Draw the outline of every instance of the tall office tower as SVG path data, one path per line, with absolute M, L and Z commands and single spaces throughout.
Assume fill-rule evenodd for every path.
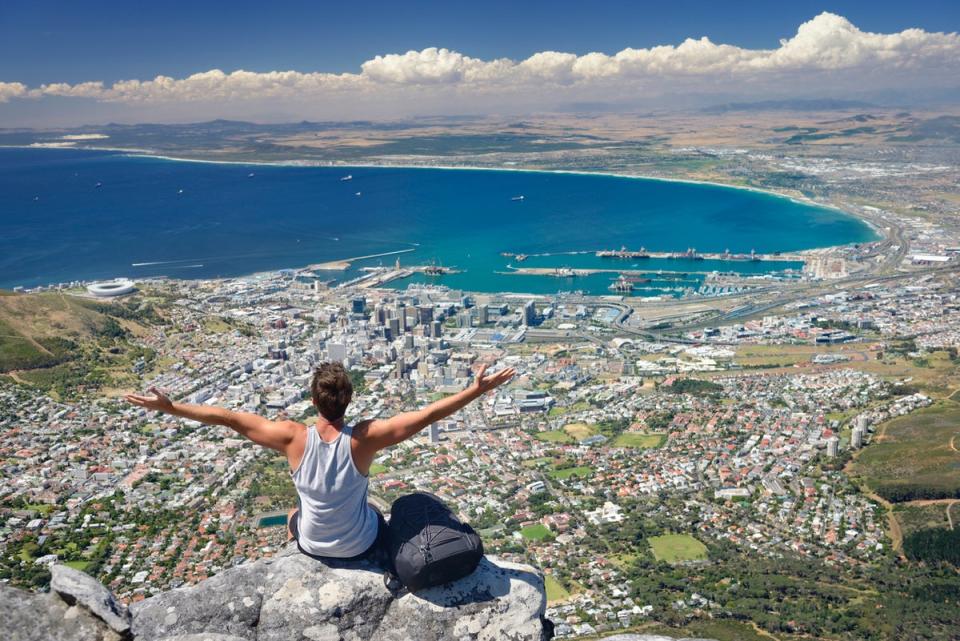
M 425 305 L 418 307 L 418 320 L 419 324 L 425 326 L 430 324 L 433 320 L 433 307 Z
M 430 425 L 430 443 L 434 444 L 438 444 L 440 441 L 440 427 L 438 423 L 434 423 Z
M 358 297 L 351 300 L 351 311 L 356 314 L 360 314 L 364 313 L 366 305 L 366 300 L 362 297 Z
M 478 325 L 486 325 L 489 321 L 489 307 L 485 304 L 479 306 L 478 311 Z
M 396 337 L 400 335 L 401 331 L 400 319 L 396 318 L 390 318 L 388 324 L 389 329 L 391 333 L 392 337 Z
M 522 312 L 522 316 L 523 324 L 528 326 L 533 325 L 536 317 L 536 308 L 533 300 L 526 302 L 523 308 Z
M 432 328 L 431 337 L 434 338 L 440 338 L 442 335 L 442 323 L 438 320 L 433 320 L 431 326 L 432 324 Z
M 859 426 L 853 429 L 851 436 L 851 444 L 852 448 L 856 449 L 860 449 L 863 444 L 863 438 L 864 432 Z
M 830 457 L 836 457 L 838 453 L 838 447 L 839 439 L 836 437 L 830 437 L 827 441 L 827 455 Z
M 857 415 L 856 422 L 856 427 L 860 429 L 864 433 L 866 433 L 868 426 L 868 420 L 866 415 Z

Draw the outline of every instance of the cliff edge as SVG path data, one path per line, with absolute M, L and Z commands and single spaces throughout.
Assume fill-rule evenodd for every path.
M 535 568 L 486 557 L 472 575 L 445 586 L 394 597 L 383 585 L 382 571 L 367 562 L 321 563 L 287 548 L 276 557 L 236 566 L 194 586 L 167 591 L 127 607 L 117 602 L 111 593 L 91 576 L 64 566 L 53 566 L 50 594 L 33 594 L 0 585 L 0 612 L 5 613 L 4 638 L 13 641 L 327 641 L 405 641 L 411 639 L 426 641 L 547 641 L 552 635 L 552 625 L 543 618 L 546 601 L 543 577 Z

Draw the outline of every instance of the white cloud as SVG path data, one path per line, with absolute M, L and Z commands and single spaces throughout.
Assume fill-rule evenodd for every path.
M 124 80 L 108 85 L 98 82 L 48 84 L 31 89 L 18 82 L 0 83 L 0 103 L 17 98 L 64 96 L 132 104 L 223 102 L 284 98 L 317 102 L 352 95 L 390 96 L 399 92 L 413 99 L 426 99 L 434 92 L 452 89 L 462 96 L 503 93 L 509 95 L 526 94 L 585 95 L 602 98 L 639 89 L 668 92 L 722 85 L 731 92 L 740 84 L 788 92 L 796 87 L 796 74 L 810 74 L 834 82 L 892 82 L 896 78 L 937 87 L 960 80 L 960 34 L 934 33 L 912 28 L 892 35 L 863 32 L 843 17 L 825 12 L 802 24 L 794 37 L 782 40 L 778 49 L 761 50 L 714 43 L 707 38 L 688 39 L 679 44 L 639 49 L 628 48 L 612 55 L 596 52 L 581 55 L 552 51 L 539 52 L 519 62 L 508 59 L 480 60 L 452 50 L 433 47 L 401 54 L 380 55 L 363 63 L 359 73 L 334 74 L 318 72 L 274 71 L 262 73 L 239 70 L 228 73 L 215 69 L 179 79 L 160 75 L 151 80 Z
M 0 103 L 9 101 L 11 98 L 22 97 L 27 93 L 27 88 L 24 84 L 16 82 L 0 82 Z

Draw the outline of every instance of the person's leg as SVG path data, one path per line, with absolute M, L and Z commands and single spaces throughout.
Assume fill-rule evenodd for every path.
M 298 535 L 297 521 L 298 519 L 298 507 L 294 507 L 287 513 L 287 531 L 288 535 L 287 540 L 288 543 L 297 539 Z
M 378 524 L 378 531 L 376 539 L 373 545 L 374 548 L 372 556 L 372 560 L 383 569 L 392 573 L 395 569 L 391 555 L 389 532 L 389 525 L 381 511 L 371 504 L 377 514 Z

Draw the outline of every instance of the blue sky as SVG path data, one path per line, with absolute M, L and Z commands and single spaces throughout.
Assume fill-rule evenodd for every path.
M 902 102 L 953 99 L 960 91 L 960 1 L 868 2 L 747 1 L 569 2 L 418 2 L 182 2 L 0 0 L 0 126 L 35 126 L 105 122 L 188 121 L 222 117 L 272 121 L 303 119 L 400 118 L 416 115 L 475 113 L 518 114 L 556 110 L 589 102 L 623 109 L 700 105 L 735 100 L 831 97 Z
M 539 51 L 554 50 L 583 54 L 593 51 L 612 53 L 625 48 L 680 43 L 684 38 L 707 36 L 713 41 L 751 48 L 772 48 L 795 32 L 797 25 L 826 10 L 844 16 L 864 31 L 890 33 L 917 26 L 928 31 L 960 31 L 960 1 L 761 1 L 614 1 L 426 2 L 411 0 L 400 2 L 283 2 L 214 2 L 170 0 L 147 2 L 132 0 L 95 1 L 3 0 L 0 4 L 0 80 L 29 84 L 154 77 L 159 74 L 180 77 L 209 69 L 356 71 L 362 62 L 376 55 L 443 46 L 480 59 L 507 57 L 521 59 Z

